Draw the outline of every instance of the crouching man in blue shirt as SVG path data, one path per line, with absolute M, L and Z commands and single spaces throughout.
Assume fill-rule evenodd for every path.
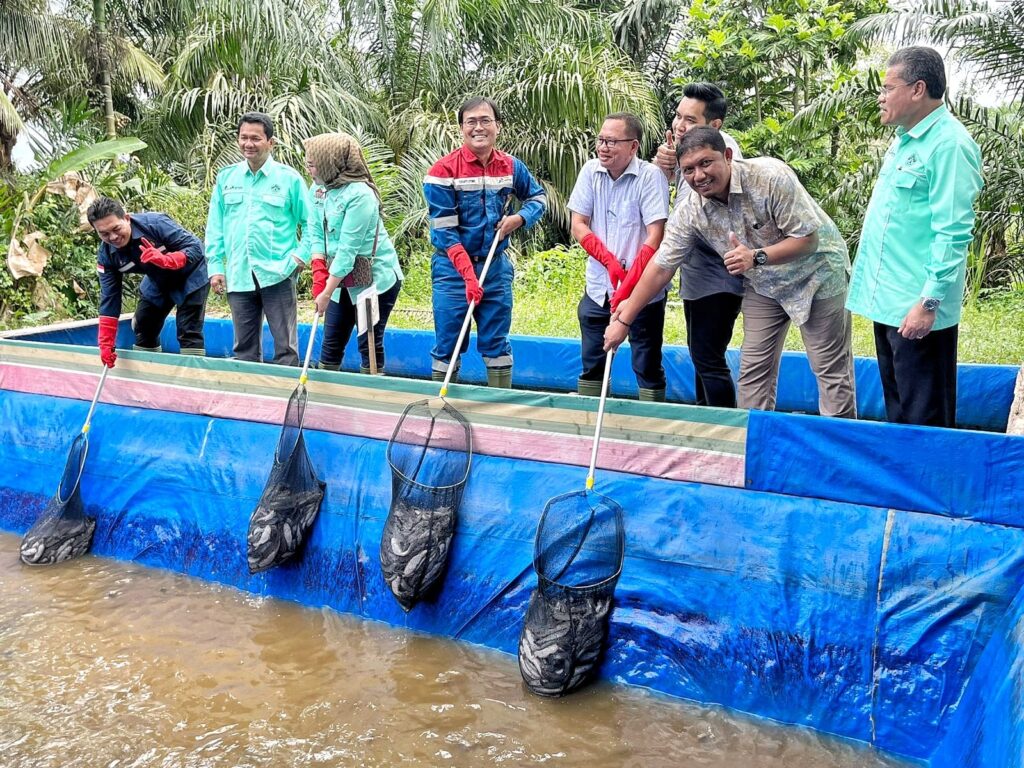
M 137 306 L 132 325 L 135 333 L 135 350 L 161 351 L 160 336 L 164 323 L 172 308 L 176 308 L 176 330 L 182 354 L 205 355 L 203 328 L 209 284 L 205 254 L 200 240 L 163 213 L 141 213 L 128 215 L 119 202 L 102 196 L 90 206 L 86 216 L 102 241 L 96 257 L 101 290 L 98 342 L 102 364 L 113 368 L 116 360 L 115 344 L 122 299 L 123 274 L 143 273 Z

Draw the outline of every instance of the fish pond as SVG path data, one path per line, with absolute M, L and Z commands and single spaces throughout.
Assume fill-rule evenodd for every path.
M 870 768 L 906 765 L 854 743 L 629 688 L 601 683 L 561 701 L 539 700 L 524 689 L 514 657 L 472 645 L 404 631 L 338 613 L 253 595 L 170 572 L 92 556 L 49 568 L 31 568 L 18 563 L 18 537 L 0 533 L 0 752 L 8 768 L 167 766 L 455 766 L 524 765 L 709 766 L 756 768 Z

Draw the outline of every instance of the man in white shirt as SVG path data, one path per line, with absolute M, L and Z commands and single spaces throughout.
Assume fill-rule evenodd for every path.
M 615 300 L 624 286 L 631 289 L 660 244 L 669 212 L 669 187 L 665 177 L 654 165 L 637 157 L 642 135 L 642 122 L 630 113 L 614 113 L 606 117 L 597 138 L 597 157 L 583 165 L 569 200 L 572 233 L 589 255 L 586 271 L 586 289 L 578 308 L 582 339 L 582 372 L 578 381 L 579 394 L 599 396 L 605 367 L 603 339 Z M 663 289 L 636 316 L 629 331 L 633 368 L 637 378 L 641 400 L 661 401 L 665 399 L 665 376 L 662 364 L 662 349 L 666 295 Z

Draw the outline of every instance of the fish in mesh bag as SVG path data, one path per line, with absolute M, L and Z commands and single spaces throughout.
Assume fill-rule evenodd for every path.
M 307 399 L 305 383 L 319 315 L 315 315 L 299 384 L 290 396 L 271 471 L 258 504 L 251 516 L 247 537 L 247 560 L 250 573 L 259 573 L 281 564 L 295 556 L 308 535 L 318 513 L 325 494 L 326 483 L 319 479 L 314 469 L 304 441 L 303 422 Z
M 400 606 L 407 612 L 438 588 L 443 578 L 455 529 L 456 516 L 471 464 L 471 432 L 468 423 L 456 409 L 442 400 L 411 403 L 403 413 L 388 445 L 387 456 L 392 475 L 392 501 L 380 544 L 380 561 L 383 576 Z
M 43 512 L 23 538 L 20 547 L 20 559 L 28 565 L 39 565 L 59 563 L 85 554 L 90 548 L 96 525 L 95 518 L 85 515 L 79 487 L 87 453 L 87 444 L 84 434 L 76 437 L 69 454 L 58 490 Z
M 519 641 L 518 658 L 521 675 L 528 688 L 538 696 L 561 697 L 583 686 L 596 675 L 607 638 L 615 587 L 621 573 L 625 550 L 623 511 L 615 501 L 593 490 L 596 465 L 614 350 L 607 353 L 585 490 L 551 497 L 542 513 L 535 538 L 534 565 L 539 583 L 531 595 Z
M 392 474 L 392 501 L 380 544 L 380 559 L 383 576 L 401 607 L 407 612 L 441 585 L 454 532 L 457 513 L 470 469 L 472 454 L 472 437 L 469 423 L 445 398 L 468 334 L 477 301 L 470 300 L 438 397 L 414 402 L 407 406 L 397 424 L 387 449 L 387 458 Z M 479 283 L 483 285 L 502 237 L 500 228 L 494 236 L 479 276 Z M 502 216 L 509 211 L 510 195 L 504 202 Z
M 91 426 L 91 419 L 103 388 L 109 368 L 104 367 L 82 429 L 72 443 L 57 491 L 20 543 L 20 560 L 27 565 L 47 565 L 59 563 L 85 554 L 90 548 L 96 526 L 96 519 L 86 515 L 80 492 L 80 483 L 84 470 L 89 448 L 88 436 Z
M 534 564 L 539 584 L 531 595 L 519 642 L 518 657 L 522 677 L 533 694 L 550 697 L 563 696 L 584 685 L 596 674 L 606 641 L 615 587 L 621 572 L 624 553 L 624 532 L 622 510 L 616 502 L 593 491 L 567 493 L 549 501 L 541 518 L 536 539 Z

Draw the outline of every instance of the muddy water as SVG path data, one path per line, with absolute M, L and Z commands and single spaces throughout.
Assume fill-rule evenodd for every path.
M 724 768 L 852 768 L 899 765 L 861 748 L 828 740 L 802 729 L 787 728 L 622 687 L 600 685 L 557 703 L 536 699 L 525 692 L 513 657 L 441 639 L 419 636 L 334 613 L 261 598 L 171 573 L 93 557 L 50 568 L 27 568 L 18 563 L 16 537 L 0 533 L 0 763 L 7 768 L 133 767 L 380 766 L 714 766 Z

